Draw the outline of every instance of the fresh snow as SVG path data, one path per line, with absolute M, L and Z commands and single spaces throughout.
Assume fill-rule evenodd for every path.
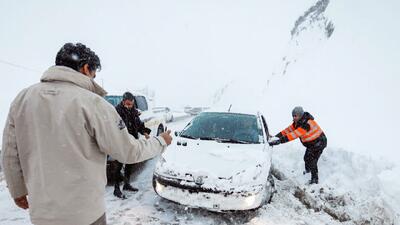
M 256 225 L 267 224 L 308 225 L 331 224 L 389 224 L 400 224 L 400 195 L 399 191 L 400 183 L 398 176 L 400 168 L 383 160 L 374 160 L 361 155 L 344 150 L 327 147 L 319 160 L 320 185 L 306 185 L 310 175 L 303 175 L 304 164 L 303 159 L 304 147 L 299 147 L 294 144 L 273 147 L 273 171 L 277 191 L 274 196 L 271 203 L 263 206 L 259 209 L 245 212 L 223 213 L 215 213 L 200 209 L 192 209 L 161 198 L 153 190 L 151 180 L 156 160 L 149 161 L 140 172 L 133 177 L 132 184 L 140 189 L 138 193 L 127 193 L 128 199 L 120 200 L 113 196 L 113 187 L 106 187 L 107 220 L 110 225 L 149 224 L 243 224 Z M 17 208 L 12 201 L 3 179 L 0 184 L 0 224 L 9 224 L 18 225 L 29 224 L 28 212 Z M 188 119 L 170 123 L 170 128 L 174 130 L 180 130 L 189 120 Z
M 101 74 L 118 74 L 104 77 L 107 90 L 120 88 L 128 82 L 154 84 L 164 104 L 176 104 L 178 100 L 197 105 L 202 96 L 211 95 L 210 106 L 226 110 L 230 107 L 259 110 L 265 117 L 273 135 L 290 124 L 292 107 L 301 105 L 314 116 L 328 138 L 328 145 L 319 162 L 320 185 L 306 185 L 310 175 L 303 175 L 304 165 L 303 159 L 304 147 L 297 141 L 273 147 L 272 163 L 277 191 L 271 203 L 253 211 L 229 213 L 212 213 L 204 210 L 185 207 L 160 198 L 152 189 L 151 180 L 156 160 L 149 161 L 132 181 L 141 191 L 129 194 L 127 201 L 114 198 L 112 186 L 106 188 L 107 215 L 109 224 L 242 224 L 261 225 L 374 224 L 400 225 L 400 169 L 398 148 L 399 106 L 399 47 L 398 15 L 399 1 L 393 0 L 383 3 L 370 0 L 311 0 L 306 2 L 296 1 L 281 1 L 277 3 L 255 1 L 231 2 L 228 8 L 224 2 L 174 2 L 142 3 L 134 7 L 111 7 L 104 3 L 98 3 L 99 8 L 115 8 L 122 17 L 101 17 L 84 11 L 101 22 L 81 20 L 81 16 L 70 17 L 60 14 L 67 21 L 57 20 L 60 29 L 49 40 L 47 32 L 32 32 L 55 26 L 52 20 L 39 22 L 38 12 L 50 14 L 61 5 L 43 5 L 25 2 L 22 6 L 10 0 L 7 10 L 2 13 L 4 32 L 2 46 L 3 57 L 30 67 L 39 67 L 43 70 L 53 63 L 52 59 L 62 40 L 88 42 L 107 64 Z M 3 97 L 0 109 L 0 121 L 5 121 L 11 101 L 20 90 L 37 81 L 41 74 L 6 66 L 0 70 L 10 78 L 4 78 L 0 90 Z M 28 212 L 16 207 L 9 195 L 2 172 L 0 172 L 0 224 L 15 225 L 30 224 Z M 65 25 L 83 23 L 82 27 L 91 27 L 91 32 L 68 33 Z M 188 120 L 182 120 L 167 124 L 174 130 L 181 130 Z M 75 4 L 61 6 L 68 15 L 77 10 Z M 130 31 L 120 19 L 132 22 Z M 94 11 L 112 15 L 112 10 L 99 11 Z M 25 29 L 21 24 L 31 24 L 31 29 Z M 25 17 L 22 12 L 27 8 L 31 10 Z M 170 78 L 161 83 L 161 76 Z M 44 57 L 36 57 L 39 50 Z M 131 75 L 142 75 L 143 80 Z M 24 79 L 14 79 L 22 74 Z M 127 67 L 111 65 L 133 65 Z M 215 94 L 209 93 L 218 88 Z

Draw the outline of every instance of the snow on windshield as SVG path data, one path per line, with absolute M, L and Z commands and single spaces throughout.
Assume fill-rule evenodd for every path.
M 232 113 L 220 113 L 206 112 L 201 114 L 192 120 L 188 126 L 184 129 L 181 135 L 190 137 L 198 139 L 219 139 L 226 140 L 241 141 L 251 143 L 259 143 L 262 141 L 263 133 L 257 117 L 253 115 Z

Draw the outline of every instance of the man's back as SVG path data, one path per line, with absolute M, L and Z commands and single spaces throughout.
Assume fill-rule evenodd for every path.
M 105 170 L 107 153 L 113 158 L 124 163 L 134 163 L 146 160 L 160 154 L 171 141 L 170 131 L 163 133 L 158 137 L 152 137 L 146 140 L 136 140 L 129 134 L 120 117 L 111 104 L 102 98 L 106 93 L 94 80 L 97 71 L 101 68 L 100 59 L 95 53 L 81 43 L 66 43 L 57 54 L 55 62 L 56 66 L 50 67 L 44 74 L 40 83 L 23 90 L 12 103 L 3 134 L 2 153 L 2 166 L 9 191 L 17 206 L 23 209 L 29 209 L 32 222 L 37 225 L 57 224 L 63 225 L 89 224 L 100 220 L 105 223 L 105 212 L 104 195 L 106 180 Z
M 51 214 L 62 214 L 68 224 L 69 217 L 74 221 L 78 218 L 82 218 L 82 222 L 89 220 L 79 213 L 94 212 L 89 221 L 99 217 L 104 211 L 103 195 L 106 182 L 105 175 L 105 154 L 100 151 L 94 139 L 90 133 L 90 127 L 86 120 L 97 101 L 102 101 L 101 97 L 68 81 L 53 81 L 48 82 L 42 82 L 22 91 L 15 100 L 11 110 L 14 124 L 19 157 L 30 198 L 29 198 L 32 220 L 41 223 L 52 219 Z M 40 207 L 44 205 L 53 207 L 47 208 Z M 53 212 L 60 209 L 64 211 Z M 46 215 L 51 216 L 46 219 Z M 46 75 L 42 78 L 47 79 Z

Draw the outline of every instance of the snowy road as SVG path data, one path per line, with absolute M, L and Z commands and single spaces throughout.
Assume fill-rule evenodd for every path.
M 390 179 L 400 172 L 398 167 L 362 157 L 346 151 L 332 149 L 328 148 L 321 157 L 320 168 L 321 184 L 312 186 L 304 185 L 308 178 L 302 175 L 303 164 L 302 159 L 303 149 L 294 149 L 289 145 L 274 149 L 273 158 L 277 192 L 274 196 L 271 203 L 253 211 L 229 213 L 215 213 L 200 209 L 191 209 L 160 198 L 152 189 L 151 181 L 155 160 L 148 161 L 145 166 L 132 177 L 132 184 L 140 190 L 136 193 L 127 193 L 128 199 L 120 200 L 113 196 L 113 187 L 106 187 L 107 215 L 109 225 L 152 224 L 250 224 L 254 225 L 269 224 L 291 224 L 295 225 L 310 224 L 399 224 L 399 190 L 391 186 L 400 183 Z M 28 212 L 17 208 L 10 198 L 1 173 L 0 178 L 0 224 L 10 224 L 15 225 L 30 224 Z M 190 118 L 185 118 L 168 124 L 168 129 L 179 130 L 187 123 Z

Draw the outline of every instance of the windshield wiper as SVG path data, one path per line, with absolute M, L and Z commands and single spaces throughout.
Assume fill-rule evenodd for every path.
M 226 138 L 209 137 L 201 137 L 198 139 L 203 140 L 214 140 L 218 142 L 225 143 L 235 143 L 246 144 L 250 144 L 251 142 L 239 140 Z
M 199 137 L 200 140 L 214 140 L 217 138 L 207 137 Z
M 217 140 L 223 143 L 233 143 L 246 144 L 250 144 L 251 142 L 241 140 L 233 139 L 219 139 Z
M 182 137 L 192 139 L 198 139 L 194 137 L 189 135 L 181 134 L 180 137 Z

